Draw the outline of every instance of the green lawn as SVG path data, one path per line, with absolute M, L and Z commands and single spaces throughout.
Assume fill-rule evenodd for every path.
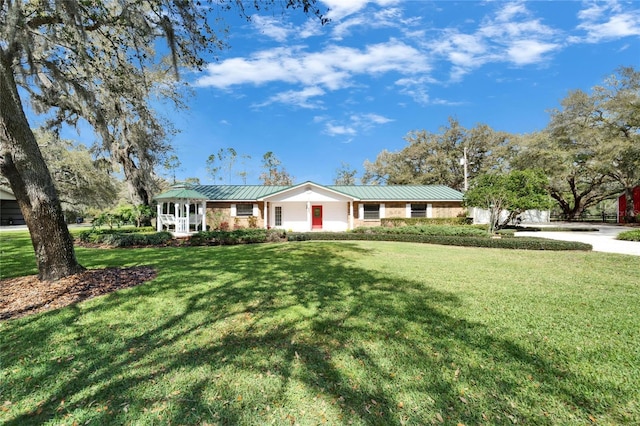
M 145 284 L 56 311 L 0 323 L 0 423 L 7 425 L 44 424 L 225 424 L 280 425 L 353 424 L 408 425 L 425 424 L 640 424 L 640 269 L 637 257 L 587 252 L 547 252 L 470 248 L 387 242 L 306 242 L 300 243 L 157 249 L 77 249 L 78 257 L 86 267 L 154 265 L 159 277 Z M 0 270 L 3 277 L 36 273 L 26 234 L 0 234 Z

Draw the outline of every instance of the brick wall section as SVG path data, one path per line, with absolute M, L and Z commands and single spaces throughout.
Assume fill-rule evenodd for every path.
M 432 202 L 432 215 L 433 218 L 445 218 L 456 217 L 465 210 L 460 204 L 459 202 Z M 385 218 L 406 218 L 406 206 L 407 202 L 385 202 Z M 359 217 L 359 205 L 364 203 L 354 202 L 354 227 L 366 226 L 364 227 L 380 226 L 381 224 L 380 220 L 366 220 L 366 221 Z M 378 203 L 369 203 L 372 204 L 380 204 Z
M 243 228 L 250 228 L 250 221 L 249 217 L 231 217 L 231 203 L 215 203 L 207 202 L 207 225 L 213 229 L 216 221 L 221 222 L 228 222 L 230 229 L 233 229 L 236 225 Z M 256 223 L 257 228 L 264 228 L 264 203 L 250 203 L 253 204 L 258 204 L 259 214 Z
M 432 213 L 434 218 L 445 218 L 456 217 L 463 213 L 466 210 L 460 206 L 460 203 L 450 202 L 442 202 L 440 203 L 432 203 L 433 207 Z

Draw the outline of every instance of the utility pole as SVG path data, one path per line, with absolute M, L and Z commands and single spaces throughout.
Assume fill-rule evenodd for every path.
M 468 189 L 468 168 L 467 153 L 467 149 L 468 148 L 464 147 L 463 152 L 463 157 L 464 158 L 460 159 L 460 164 L 463 165 L 464 169 L 464 191 L 466 192 Z

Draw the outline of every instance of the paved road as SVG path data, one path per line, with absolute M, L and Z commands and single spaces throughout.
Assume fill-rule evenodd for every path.
M 517 232 L 515 236 L 529 236 L 568 241 L 576 241 L 591 244 L 593 247 L 593 251 L 624 254 L 640 256 L 640 242 L 615 240 L 615 237 L 621 232 L 629 230 L 633 228 L 612 225 L 590 224 L 554 224 L 550 226 L 571 227 L 591 227 L 600 229 L 599 231 L 587 232 L 582 231 L 564 232 L 529 232 L 525 231 Z

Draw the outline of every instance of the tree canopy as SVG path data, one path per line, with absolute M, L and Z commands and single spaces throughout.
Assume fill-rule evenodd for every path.
M 640 99 L 640 73 L 631 68 L 620 68 L 617 73 L 606 79 L 604 84 L 594 87 L 591 94 L 580 90 L 572 90 L 561 102 L 560 108 L 552 110 L 550 122 L 545 130 L 523 137 L 518 156 L 513 161 L 514 166 L 521 169 L 535 167 L 542 169 L 549 178 L 549 192 L 557 202 L 565 219 L 572 220 L 578 217 L 588 208 L 623 191 L 630 197 L 632 188 L 640 183 Z
M 72 241 L 65 224 L 58 196 L 26 116 L 21 94 L 26 94 L 37 113 L 48 113 L 51 126 L 85 120 L 100 134 L 102 148 L 108 156 L 122 165 L 124 173 L 142 203 L 151 201 L 144 181 L 153 168 L 154 155 L 167 150 L 165 125 L 149 106 L 149 100 L 154 96 L 180 101 L 179 86 L 175 81 L 182 67 L 201 68 L 206 55 L 225 45 L 224 36 L 226 29 L 221 19 L 210 19 L 213 12 L 233 9 L 247 17 L 251 8 L 277 7 L 300 8 L 325 20 L 314 0 L 267 0 L 263 2 L 246 3 L 241 0 L 214 0 L 210 2 L 179 2 L 156 0 L 145 0 L 130 2 L 90 2 L 75 0 L 44 1 L 0 1 L 0 146 L 0 172 L 8 179 L 29 228 L 37 259 L 40 278 L 50 280 L 72 274 L 82 269 L 75 258 Z
M 88 148 L 71 140 L 61 139 L 51 132 L 39 130 L 34 133 L 50 170 L 64 210 L 80 214 L 89 208 L 95 208 L 104 209 L 114 204 L 117 200 L 122 187 L 121 183 L 114 177 L 112 166 L 109 162 L 99 159 L 95 159 Z
M 260 178 L 263 182 L 264 185 L 293 185 L 294 179 L 281 164 L 281 162 L 272 151 L 269 151 L 264 154 L 262 162 L 264 171 L 261 173 Z
M 472 181 L 470 188 L 464 195 L 464 204 L 469 207 L 479 207 L 490 211 L 490 232 L 503 227 L 510 223 L 519 215 L 528 210 L 543 210 L 551 208 L 551 204 L 547 190 L 547 178 L 542 170 L 515 170 L 508 173 L 489 173 L 481 175 Z M 501 218 L 503 210 L 508 213 Z
M 336 174 L 334 178 L 334 185 L 355 185 L 356 183 L 357 169 L 352 169 L 350 165 L 346 162 L 342 162 L 340 167 L 336 170 Z
M 450 117 L 446 126 L 441 127 L 439 133 L 433 133 L 423 130 L 410 132 L 405 138 L 408 145 L 398 152 L 381 151 L 374 162 L 365 161 L 363 183 L 378 184 L 443 184 L 459 190 L 464 189 L 464 166 L 460 160 L 464 158 L 465 148 L 467 153 L 468 175 L 470 179 L 489 170 L 501 170 L 507 167 L 511 155 L 510 134 L 503 132 L 495 131 L 485 124 L 479 124 L 471 129 L 463 128 L 457 119 Z

